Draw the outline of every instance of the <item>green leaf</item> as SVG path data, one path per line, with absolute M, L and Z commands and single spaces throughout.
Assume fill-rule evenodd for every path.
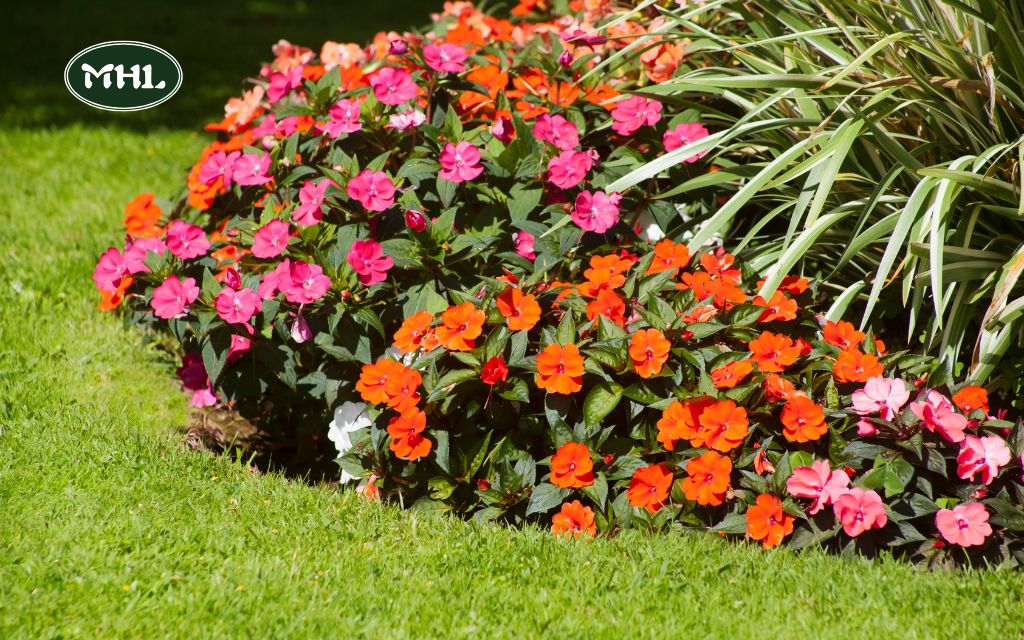
M 588 394 L 584 402 L 584 416 L 587 426 L 598 426 L 604 418 L 615 409 L 622 397 L 624 389 L 622 385 L 612 382 L 601 381 Z
M 565 313 L 562 318 L 559 324 L 556 335 L 556 339 L 559 344 L 564 346 L 570 344 L 574 344 L 576 339 L 576 328 L 570 313 Z
M 535 513 L 541 513 L 549 511 L 562 503 L 568 495 L 569 490 L 557 487 L 549 483 L 541 483 L 534 488 L 527 505 L 525 516 L 529 516 Z

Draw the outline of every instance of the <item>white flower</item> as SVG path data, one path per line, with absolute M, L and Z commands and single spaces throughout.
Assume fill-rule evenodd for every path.
M 383 356 L 391 358 L 401 363 L 406 366 L 411 366 L 416 359 L 417 353 L 414 351 L 403 355 L 401 351 L 394 347 L 389 347 L 385 349 Z
M 643 240 L 649 242 L 656 242 L 664 238 L 665 234 L 652 215 L 645 210 L 639 217 L 637 221 L 640 230 L 638 235 Z
M 336 409 L 334 418 L 329 425 L 328 438 L 335 444 L 340 457 L 346 453 L 352 448 L 351 433 L 371 426 L 372 422 L 365 413 L 367 405 L 361 402 L 345 402 Z M 341 482 L 346 483 L 360 478 L 351 474 L 342 469 L 341 476 Z

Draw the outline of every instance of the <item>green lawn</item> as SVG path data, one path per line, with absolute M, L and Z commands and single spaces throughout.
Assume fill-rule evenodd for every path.
M 1014 572 L 927 573 L 888 559 L 873 563 L 727 543 L 709 535 L 647 537 L 636 533 L 587 543 L 558 540 L 538 528 L 516 531 L 418 515 L 364 502 L 349 491 L 310 487 L 275 475 L 256 476 L 234 460 L 189 452 L 179 444 L 187 411 L 169 361 L 122 327 L 116 315 L 98 313 L 90 276 L 97 254 L 119 235 L 123 203 L 142 190 L 171 194 L 203 140 L 187 130 L 146 131 L 145 120 L 123 128 L 70 115 L 58 128 L 37 128 L 33 110 L 11 109 L 0 127 L 0 522 L 0 638 L 417 637 L 774 637 L 1018 637 L 1024 628 L 1024 577 Z

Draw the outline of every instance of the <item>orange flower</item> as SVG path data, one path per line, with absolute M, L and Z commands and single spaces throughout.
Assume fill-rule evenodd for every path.
M 514 331 L 523 330 L 528 331 L 534 327 L 541 317 L 541 308 L 534 295 L 525 295 L 518 287 L 507 287 L 496 299 L 496 306 L 506 320 L 510 330 Z
M 730 451 L 741 444 L 748 434 L 748 420 L 745 408 L 738 406 L 730 399 L 718 401 L 704 410 L 699 417 L 700 428 L 697 434 L 691 441 L 694 446 L 711 448 L 724 453 Z
M 125 294 L 135 281 L 131 276 L 123 276 L 120 280 L 116 290 L 112 292 L 106 291 L 100 291 L 101 299 L 99 306 L 99 310 L 104 311 L 109 311 L 115 309 L 123 302 Z
M 767 302 L 762 296 L 756 296 L 752 301 L 754 305 L 762 307 L 766 309 L 759 318 L 759 322 L 786 321 L 795 320 L 798 307 L 796 301 L 788 297 L 781 291 L 776 291 Z
M 443 324 L 437 327 L 435 334 L 442 345 L 450 351 L 468 351 L 474 348 L 474 340 L 481 334 L 486 315 L 471 302 L 465 302 L 457 306 L 450 306 L 442 315 L 441 319 Z
M 608 289 L 602 289 L 598 294 L 596 298 L 587 304 L 586 311 L 588 320 L 595 320 L 600 316 L 605 316 L 620 326 L 625 326 L 625 318 L 624 314 L 626 309 L 625 303 L 621 297 L 613 291 Z
M 863 353 L 856 349 L 841 352 L 833 365 L 833 374 L 836 382 L 865 382 L 871 378 L 883 374 L 883 368 L 876 356 Z
M 587 297 L 596 297 L 601 290 L 608 289 L 617 289 L 623 285 L 626 279 L 623 274 L 632 266 L 632 261 L 613 254 L 606 256 L 593 256 L 590 260 L 590 267 L 583 272 L 587 282 L 579 286 L 580 295 Z
M 394 346 L 404 353 L 411 353 L 423 347 L 425 339 L 432 332 L 429 326 L 433 323 L 434 317 L 429 311 L 420 311 L 406 319 L 394 335 Z
M 400 375 L 405 367 L 391 358 L 380 358 L 376 363 L 363 365 L 359 379 L 356 384 L 356 389 L 365 401 L 372 404 L 386 403 L 389 397 L 385 390 L 385 386 L 389 378 Z
M 884 355 L 886 352 L 886 347 L 884 343 L 881 339 L 875 338 L 874 342 L 877 354 L 880 355 Z
M 128 235 L 139 238 L 151 238 L 163 236 L 164 230 L 158 225 L 162 213 L 161 208 L 154 203 L 154 193 L 142 193 L 128 203 L 124 211 L 125 216 L 123 221 Z
M 749 343 L 749 349 L 752 354 L 752 360 L 758 365 L 759 371 L 767 373 L 776 372 L 782 372 L 786 366 L 793 364 L 798 358 L 800 354 L 800 350 L 789 337 L 765 331 L 760 336 Z
M 859 348 L 865 338 L 865 334 L 857 330 L 851 323 L 845 321 L 833 322 L 828 320 L 822 330 L 824 340 L 829 343 L 845 351 Z
M 671 344 L 660 331 L 654 329 L 638 330 L 632 335 L 630 345 L 628 350 L 634 366 L 638 374 L 643 378 L 648 378 L 658 375 L 661 371 L 665 362 L 667 361 Z
M 787 402 L 782 413 L 781 420 L 784 426 L 783 435 L 789 442 L 803 442 L 816 441 L 827 432 L 823 408 L 805 396 L 795 396 Z
M 965 386 L 955 393 L 952 397 L 953 402 L 964 412 L 968 414 L 975 410 L 980 409 L 989 414 L 988 396 L 987 392 L 984 388 L 976 386 Z
M 765 377 L 763 385 L 767 398 L 772 401 L 787 401 L 801 393 L 795 387 L 792 382 L 774 373 Z
M 596 526 L 592 509 L 581 504 L 579 500 L 575 500 L 570 503 L 563 504 L 559 513 L 555 514 L 552 519 L 552 532 L 556 535 L 570 535 L 574 538 L 579 538 L 582 534 L 593 538 L 596 534 Z
M 738 285 L 741 281 L 742 275 L 739 269 L 734 268 L 735 258 L 732 254 L 723 252 L 719 254 L 706 253 L 701 256 L 700 262 L 702 267 L 715 279 L 721 280 L 730 285 Z
M 712 371 L 710 375 L 713 383 L 716 388 L 733 388 L 753 371 L 753 365 L 751 361 L 747 360 L 739 360 L 720 367 Z
M 763 547 L 767 549 L 779 545 L 784 537 L 792 533 L 794 522 L 794 517 L 784 512 L 781 500 L 772 494 L 762 494 L 757 497 L 755 505 L 750 507 L 746 512 L 747 526 L 747 533 L 752 539 L 762 541 Z
M 706 396 L 690 399 L 682 402 L 674 401 L 665 409 L 657 424 L 658 430 L 657 440 L 669 451 L 673 451 L 677 441 L 684 440 L 690 440 L 696 437 L 700 428 L 699 417 L 704 410 L 715 403 L 714 399 Z
M 673 271 L 673 277 L 678 270 L 687 266 L 690 260 L 690 254 L 685 244 L 677 244 L 671 240 L 665 239 L 658 242 L 654 248 L 654 257 L 646 273 L 648 275 L 669 270 Z
M 392 438 L 390 449 L 398 458 L 413 461 L 420 459 L 429 454 L 432 446 L 432 442 L 421 434 L 426 429 L 426 417 L 423 411 L 416 408 L 411 408 L 390 420 L 387 432 Z
M 733 468 L 731 459 L 710 450 L 698 458 L 694 458 L 687 463 L 686 470 L 688 476 L 681 481 L 681 487 L 688 500 L 695 501 L 699 504 L 715 506 L 722 504 L 726 493 L 730 486 L 730 475 Z
M 536 385 L 549 393 L 571 394 L 578 391 L 583 387 L 581 378 L 584 370 L 584 360 L 575 344 L 570 344 L 563 346 L 556 344 L 550 344 L 536 358 L 537 373 L 536 378 Z
M 551 460 L 551 467 L 550 482 L 556 486 L 564 488 L 578 488 L 592 485 L 594 481 L 593 464 L 588 447 L 583 444 L 568 442 L 559 448 Z
M 420 396 L 418 389 L 422 382 L 421 374 L 417 371 L 399 364 L 400 369 L 396 370 L 394 374 L 389 375 L 384 385 L 384 390 L 387 396 L 387 405 L 400 412 L 413 407 L 419 402 Z
M 645 508 L 648 512 L 653 513 L 659 510 L 663 505 L 669 494 L 673 479 L 672 473 L 664 463 L 640 468 L 635 471 L 627 491 L 627 498 L 632 506 Z
M 787 275 L 783 279 L 778 288 L 792 295 L 798 295 L 807 290 L 809 283 L 807 279 L 798 276 Z M 767 280 L 762 279 L 757 282 L 758 288 L 762 287 Z

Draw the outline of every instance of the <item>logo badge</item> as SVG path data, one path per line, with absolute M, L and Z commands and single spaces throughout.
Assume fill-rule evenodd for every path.
M 96 108 L 111 111 L 136 111 L 151 108 L 170 99 L 180 88 L 183 78 L 182 70 L 176 59 L 163 49 L 146 43 L 134 41 L 112 41 L 97 44 L 82 50 L 71 59 L 64 70 L 65 83 L 70 92 L 81 101 Z

